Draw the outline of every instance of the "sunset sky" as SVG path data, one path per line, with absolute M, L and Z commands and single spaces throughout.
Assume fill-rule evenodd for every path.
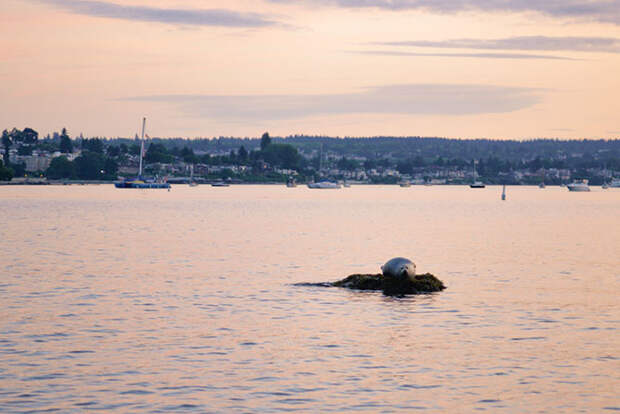
M 258 136 L 265 130 L 273 135 L 320 134 L 335 136 L 413 135 L 464 138 L 620 138 L 620 0 L 513 0 L 225 0 L 124 0 L 104 1 L 62 0 L 1 0 L 0 5 L 0 129 L 32 127 L 44 135 L 66 126 L 72 136 L 133 136 L 139 129 L 142 116 L 148 117 L 147 129 L 150 136 L 173 137 Z

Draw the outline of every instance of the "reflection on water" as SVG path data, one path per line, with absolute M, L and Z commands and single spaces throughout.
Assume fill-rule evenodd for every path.
M 620 190 L 571 193 L 561 188 L 508 188 L 508 201 L 501 202 L 499 186 L 475 191 L 465 187 L 358 187 L 326 192 L 280 186 L 233 186 L 226 188 L 175 186 L 171 192 L 114 189 L 110 186 L 0 187 L 0 202 L 2 253 L 0 257 L 0 412 L 64 411 L 235 412 L 275 411 L 340 412 L 347 411 L 392 412 L 396 411 L 589 412 L 619 409 L 620 358 L 618 345 L 620 268 Z M 429 271 L 440 277 L 449 288 L 440 294 L 400 298 L 334 288 L 300 287 L 294 283 L 331 281 L 355 272 L 376 272 L 389 257 L 411 257 L 421 272 Z

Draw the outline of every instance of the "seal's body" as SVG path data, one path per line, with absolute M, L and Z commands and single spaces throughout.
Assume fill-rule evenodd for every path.
M 412 278 L 415 276 L 416 266 L 413 262 L 408 259 L 400 257 L 398 257 L 390 260 L 384 264 L 381 268 L 384 277 L 402 279 Z

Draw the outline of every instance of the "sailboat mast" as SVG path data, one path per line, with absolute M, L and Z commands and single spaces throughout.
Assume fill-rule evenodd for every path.
M 473 180 L 475 184 L 477 176 L 476 172 L 476 168 L 477 160 L 474 159 L 473 162 Z
M 143 176 L 142 175 L 143 165 L 144 143 L 145 127 L 146 117 L 143 117 L 142 127 L 141 138 L 140 157 L 139 164 L 139 177 Z

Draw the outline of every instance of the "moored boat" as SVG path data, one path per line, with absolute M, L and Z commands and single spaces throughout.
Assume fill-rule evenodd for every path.
M 486 187 L 484 183 L 480 181 L 477 180 L 477 175 L 476 166 L 477 162 L 478 161 L 474 160 L 473 171 L 473 178 L 474 180 L 472 184 L 470 184 L 470 188 L 484 188 Z
M 334 182 L 328 181 L 320 181 L 322 182 L 310 183 L 307 184 L 308 188 L 313 189 L 339 189 L 341 188 L 340 184 Z
M 588 180 L 583 179 L 585 180 L 576 180 L 571 183 L 567 185 L 568 190 L 572 192 L 588 192 L 590 191 L 590 187 L 588 185 Z
M 228 187 L 231 185 L 227 183 L 222 181 L 212 182 L 211 185 L 213 187 Z
M 142 177 L 143 163 L 144 145 L 145 125 L 146 119 L 144 116 L 142 124 L 141 145 L 140 150 L 139 169 L 138 176 L 134 179 L 130 181 L 124 180 L 114 182 L 115 188 L 126 189 L 171 189 L 171 185 L 164 180 L 144 180 Z
M 193 163 L 190 167 L 190 176 L 189 183 L 188 183 L 190 187 L 194 187 L 198 186 L 198 184 L 194 179 L 194 174 L 193 176 L 194 171 L 194 167 Z
M 118 181 L 114 183 L 115 187 L 118 188 L 129 189 L 127 188 L 138 189 L 168 189 L 171 187 L 169 183 L 161 181 L 145 181 L 139 178 L 129 181 Z

